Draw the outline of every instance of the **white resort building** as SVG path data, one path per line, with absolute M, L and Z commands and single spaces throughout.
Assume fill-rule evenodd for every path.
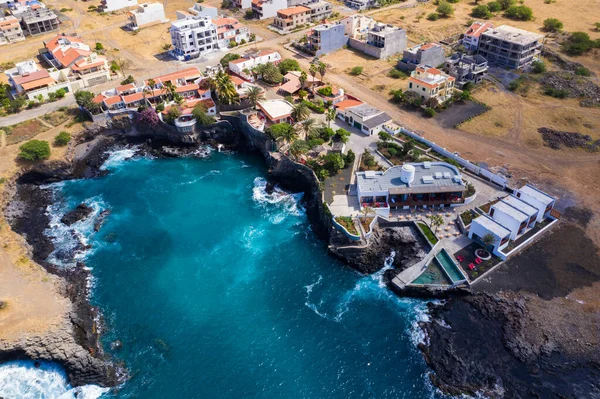
M 415 207 L 442 207 L 461 206 L 465 201 L 464 195 L 467 188 L 458 169 L 453 165 L 443 162 L 422 162 L 420 163 L 406 163 L 401 166 L 395 166 L 383 171 L 368 171 L 356 172 L 356 183 L 358 200 L 362 209 L 366 206 L 373 208 L 380 216 L 389 217 L 390 208 L 408 209 Z

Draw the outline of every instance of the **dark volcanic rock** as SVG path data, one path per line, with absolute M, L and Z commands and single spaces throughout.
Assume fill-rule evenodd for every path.
M 85 204 L 81 202 L 75 209 L 68 212 L 61 218 L 61 222 L 66 225 L 70 226 L 75 223 L 86 218 L 93 212 L 93 208 L 92 208 Z
M 107 209 L 108 210 L 105 210 L 101 211 L 97 219 L 94 224 L 94 232 L 98 232 L 104 223 L 107 217 L 110 215 L 111 211 Z

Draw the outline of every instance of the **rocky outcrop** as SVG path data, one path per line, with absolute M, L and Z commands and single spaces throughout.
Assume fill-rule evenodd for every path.
M 368 240 L 366 244 L 345 246 L 330 246 L 331 253 L 362 273 L 372 273 L 377 271 L 384 267 L 386 259 L 394 253 L 393 263 L 392 264 L 396 273 L 402 271 L 407 267 L 423 259 L 430 249 L 413 226 L 405 226 L 403 227 L 394 227 L 380 228 L 376 229 L 372 237 Z
M 583 107 L 591 107 L 600 106 L 600 87 L 588 79 L 577 75 L 571 72 L 552 72 L 547 74 L 542 80 L 542 83 L 545 89 L 551 89 L 555 91 L 564 91 L 569 98 L 583 98 L 579 104 Z
M 93 209 L 87 205 L 83 203 L 81 203 L 74 209 L 68 212 L 61 218 L 61 222 L 66 225 L 69 226 L 88 217 L 93 211 Z

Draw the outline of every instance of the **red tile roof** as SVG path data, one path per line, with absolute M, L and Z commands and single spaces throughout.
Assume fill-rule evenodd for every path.
M 172 82 L 181 79 L 189 80 L 201 77 L 202 75 L 199 69 L 195 67 L 191 67 L 193 68 L 188 68 L 184 70 L 165 75 L 159 76 L 152 79 L 157 83 L 164 83 L 168 81 Z
M 135 89 L 135 85 L 132 83 L 128 84 L 122 85 L 116 87 L 115 90 L 119 93 Z
M 123 96 L 123 102 L 125 102 L 127 104 L 142 100 L 144 97 L 144 93 L 142 92 L 138 92 L 129 95 Z
M 26 74 L 13 76 L 13 81 L 18 85 L 22 85 L 22 84 L 41 79 L 46 78 L 50 76 L 48 72 L 45 70 L 39 70 L 34 72 Z
M 278 16 L 280 14 L 284 16 L 285 17 L 287 17 L 308 12 L 310 12 L 310 8 L 303 6 L 297 6 L 295 7 L 291 7 L 279 10 L 277 12 Z
M 489 22 L 474 22 L 467 31 L 465 35 L 467 36 L 474 37 L 478 37 L 489 28 L 493 28 L 493 24 Z
M 110 106 L 118 103 L 123 102 L 121 96 L 112 96 L 114 97 L 109 97 L 104 99 L 104 103 L 108 106 Z
M 99 104 L 103 102 L 103 101 L 108 98 L 104 95 L 100 93 L 101 94 L 96 95 L 92 100 L 92 102 Z
M 435 47 L 439 46 L 438 45 L 434 43 L 425 43 L 427 44 L 423 44 L 420 48 L 420 50 L 426 50 Z
M 178 93 L 181 93 L 191 91 L 195 91 L 199 89 L 199 85 L 197 84 L 191 84 L 189 85 L 178 86 L 176 89 L 177 94 Z
M 363 102 L 359 100 L 350 99 L 346 99 L 334 105 L 336 109 L 342 110 L 363 104 Z
M 29 90 L 40 87 L 49 85 L 55 82 L 53 78 L 48 76 L 40 79 L 31 81 L 24 83 L 21 84 L 24 90 Z
M 238 86 L 244 83 L 244 80 L 237 76 L 233 75 L 231 75 L 230 78 L 234 85 Z

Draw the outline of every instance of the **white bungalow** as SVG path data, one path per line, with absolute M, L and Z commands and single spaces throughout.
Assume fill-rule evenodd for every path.
M 520 235 L 524 233 L 528 226 L 529 218 L 527 214 L 501 200 L 493 205 L 490 210 L 489 215 L 491 217 L 500 224 L 510 230 L 510 239 L 515 240 Z
M 549 195 L 529 184 L 527 184 L 515 192 L 515 196 L 538 210 L 537 222 L 541 222 L 548 217 L 556 202 L 556 198 Z
M 499 251 L 507 246 L 510 240 L 511 231 L 487 215 L 481 215 L 473 220 L 469 229 L 468 237 L 481 243 L 483 241 L 483 237 L 490 233 L 494 236 L 494 240 L 492 252 L 498 256 Z

